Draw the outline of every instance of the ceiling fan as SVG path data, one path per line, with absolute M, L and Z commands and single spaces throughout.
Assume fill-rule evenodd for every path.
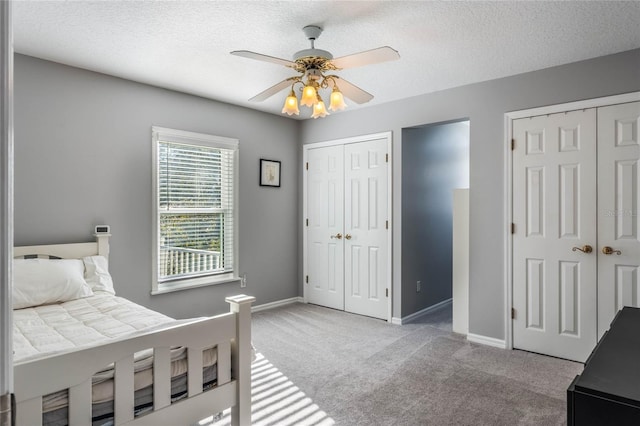
M 310 25 L 303 28 L 304 33 L 311 43 L 311 48 L 302 50 L 295 53 L 292 61 L 245 50 L 231 51 L 232 55 L 283 65 L 297 71 L 299 75 L 287 78 L 253 97 L 248 101 L 263 101 L 291 85 L 290 95 L 286 98 L 282 113 L 299 115 L 298 102 L 295 91 L 296 84 L 302 85 L 300 104 L 311 107 L 313 111 L 312 118 L 324 117 L 329 114 L 318 90 L 332 88 L 329 110 L 336 111 L 346 108 L 343 95 L 359 104 L 366 103 L 374 96 L 337 75 L 327 73 L 339 70 L 389 61 L 399 59 L 399 53 L 390 47 L 386 46 L 336 58 L 330 52 L 320 49 L 316 49 L 314 43 L 322 32 L 322 28 L 314 25 Z

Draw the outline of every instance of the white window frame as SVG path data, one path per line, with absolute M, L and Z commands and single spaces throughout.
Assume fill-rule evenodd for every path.
M 153 229 L 152 236 L 152 295 L 160 294 L 193 288 L 231 282 L 240 280 L 238 272 L 238 199 L 239 170 L 239 140 L 237 139 L 166 128 L 156 126 L 152 126 L 152 223 Z M 197 277 L 190 277 L 163 282 L 159 282 L 158 276 L 160 229 L 159 191 L 159 160 L 158 149 L 160 141 L 182 143 L 201 146 L 234 150 L 233 171 L 233 250 L 233 268 L 231 272 Z

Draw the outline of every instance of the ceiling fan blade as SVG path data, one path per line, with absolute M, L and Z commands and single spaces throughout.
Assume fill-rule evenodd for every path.
M 366 51 L 333 59 L 330 62 L 339 69 L 344 69 L 367 65 L 400 59 L 399 52 L 388 46 L 382 47 Z
M 373 99 L 373 95 L 354 85 L 346 80 L 341 78 L 337 76 L 333 76 L 335 83 L 344 96 L 350 99 L 359 104 L 362 104 L 368 102 Z
M 293 78 L 289 78 L 280 82 L 249 99 L 249 101 L 261 102 L 276 94 L 281 91 L 285 88 L 290 86 Z
M 234 51 L 230 52 L 233 55 L 239 56 L 251 59 L 283 65 L 289 67 L 295 67 L 296 64 L 293 62 L 288 60 L 270 56 L 254 52 L 243 50 Z

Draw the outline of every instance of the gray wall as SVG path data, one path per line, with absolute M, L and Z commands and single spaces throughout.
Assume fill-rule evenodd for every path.
M 628 52 L 443 91 L 312 120 L 301 122 L 22 56 L 16 55 L 15 72 L 15 243 L 19 245 L 87 240 L 93 225 L 105 223 L 112 225 L 112 268 L 119 294 L 173 316 L 205 315 L 227 309 L 222 297 L 240 291 L 237 285 L 222 285 L 151 297 L 151 156 L 150 125 L 155 125 L 238 138 L 240 142 L 240 272 L 248 272 L 248 293 L 257 296 L 259 304 L 303 294 L 301 245 L 302 177 L 300 141 L 310 143 L 391 130 L 393 134 L 393 317 L 403 316 L 401 303 L 402 221 L 402 128 L 470 118 L 470 332 L 500 339 L 504 338 L 503 228 L 504 140 L 504 112 L 640 90 L 640 48 Z M 283 160 L 282 189 L 258 188 L 257 163 L 261 156 Z
M 402 316 L 406 316 L 448 299 L 452 298 L 452 286 L 453 188 L 469 188 L 469 121 L 402 129 L 402 254 Z M 417 280 L 421 280 L 421 291 L 417 292 Z
M 117 293 L 136 302 L 176 317 L 207 315 L 229 310 L 223 297 L 242 292 L 256 296 L 258 304 L 298 296 L 297 233 L 296 229 L 298 196 L 298 123 L 289 119 L 24 56 L 15 55 L 15 245 L 22 245 L 90 241 L 94 224 L 108 224 L 112 226 L 111 267 Z M 239 284 L 223 284 L 151 297 L 152 213 L 151 129 L 153 125 L 235 138 L 240 140 L 239 225 L 240 272 L 247 272 L 248 288 L 239 289 Z M 280 189 L 258 187 L 258 161 L 261 157 L 282 160 L 282 185 Z
M 301 139 L 303 144 L 392 130 L 394 140 L 393 155 L 393 317 L 404 316 L 401 307 L 401 291 L 402 225 L 401 217 L 402 195 L 401 191 L 402 145 L 401 129 L 425 124 L 469 118 L 470 126 L 470 332 L 499 339 L 505 339 L 504 272 L 504 193 L 504 112 L 636 91 L 640 91 L 640 48 L 627 52 L 442 91 L 353 111 L 332 115 L 322 120 L 306 120 L 301 125 Z

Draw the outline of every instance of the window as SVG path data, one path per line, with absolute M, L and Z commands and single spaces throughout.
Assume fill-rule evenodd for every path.
M 237 242 L 235 229 L 237 208 L 237 164 L 238 140 L 156 127 L 152 127 L 154 163 L 154 254 L 153 265 L 154 281 L 152 293 L 161 293 L 237 279 Z

